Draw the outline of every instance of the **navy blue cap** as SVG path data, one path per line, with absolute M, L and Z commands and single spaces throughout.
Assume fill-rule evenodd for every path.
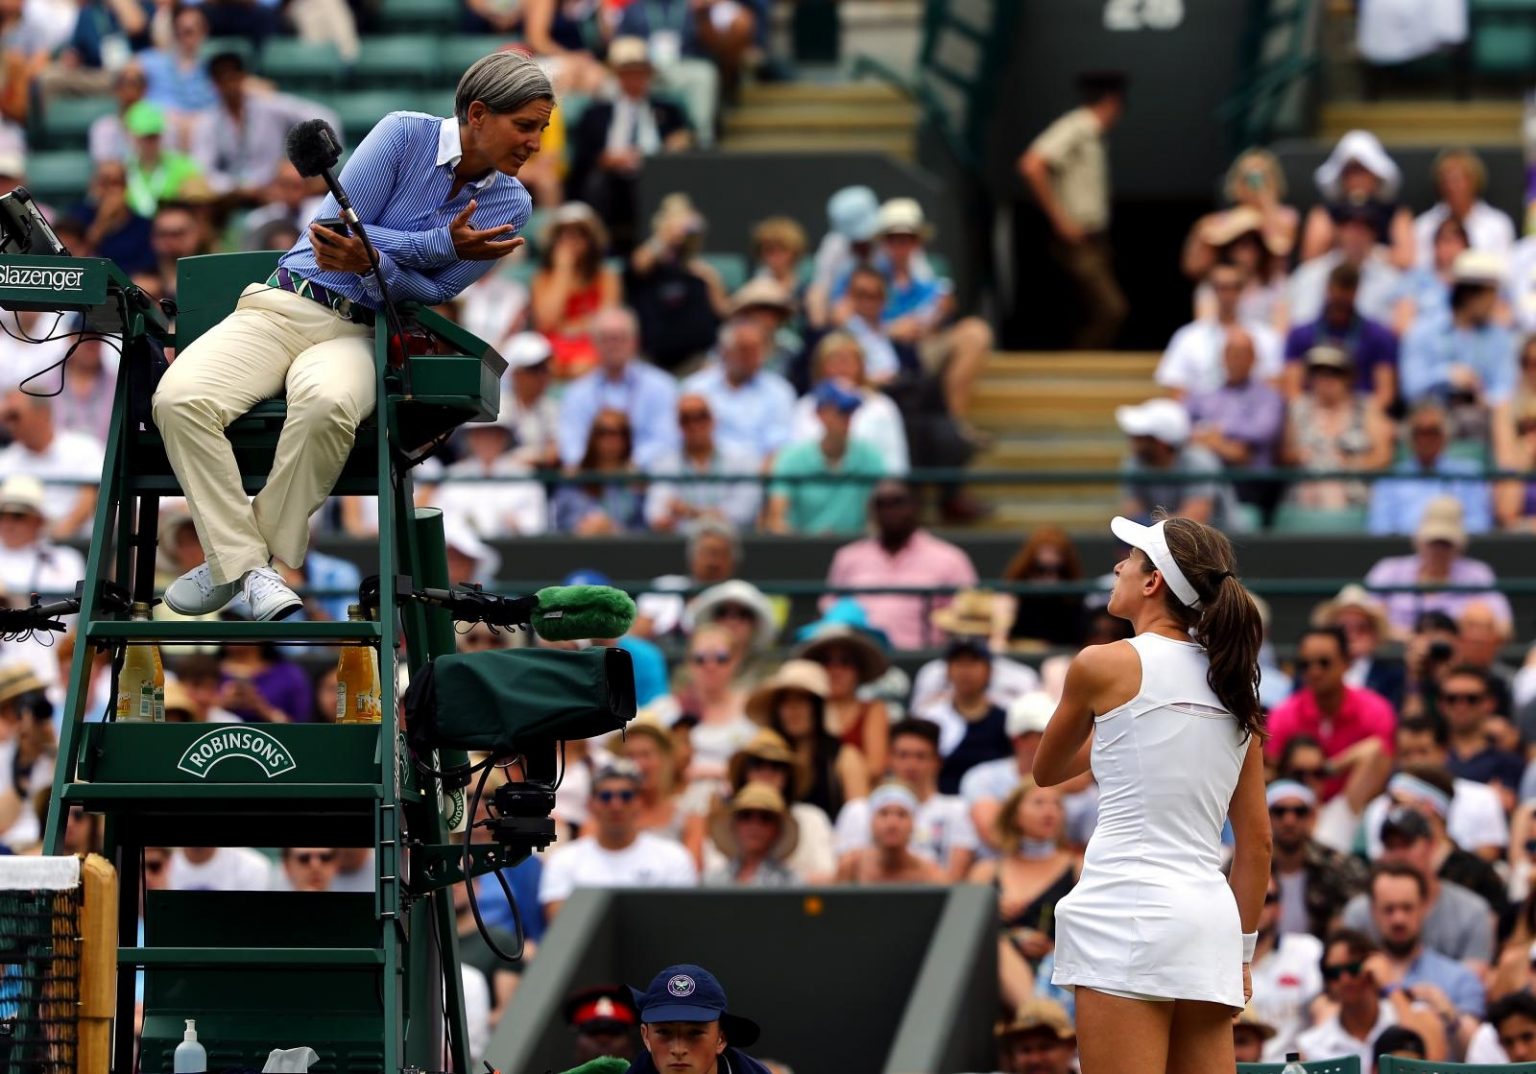
M 644 991 L 632 989 L 642 1024 L 669 1022 L 720 1022 L 728 1043 L 735 1047 L 747 1047 L 756 1041 L 761 1029 L 753 1022 L 729 1013 L 726 993 L 718 981 L 710 972 L 695 964 L 678 964 L 666 968 L 659 972 Z
M 857 410 L 862 403 L 862 398 L 854 391 L 835 380 L 829 379 L 820 383 L 813 392 L 813 397 L 817 407 L 830 406 L 844 414 L 850 414 Z

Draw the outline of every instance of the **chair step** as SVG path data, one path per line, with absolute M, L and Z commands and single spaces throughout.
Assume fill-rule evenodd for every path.
M 109 806 L 114 803 L 123 803 L 149 810 L 163 807 L 164 802 L 184 803 L 190 801 L 215 802 L 234 802 L 293 801 L 305 799 L 333 801 L 371 801 L 381 798 L 380 787 L 375 784 L 345 783 L 274 783 L 270 784 L 230 783 L 193 784 L 189 783 L 75 783 L 65 787 L 64 800 L 90 805 Z
M 381 950 L 370 948 L 354 948 L 158 947 L 119 947 L 117 960 L 119 965 L 157 968 L 302 967 L 319 969 L 382 965 L 385 957 Z
M 182 621 L 103 621 L 87 623 L 85 633 L 87 640 L 140 640 L 171 644 L 186 644 L 216 642 L 244 643 L 277 642 L 319 644 L 373 641 L 381 637 L 380 623 L 374 622 L 233 622 L 192 620 Z

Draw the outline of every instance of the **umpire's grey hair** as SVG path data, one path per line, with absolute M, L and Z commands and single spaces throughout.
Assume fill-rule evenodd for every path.
M 547 75 L 533 60 L 518 52 L 500 51 L 483 57 L 472 64 L 461 77 L 455 93 L 455 116 L 460 123 L 467 122 L 469 106 L 476 100 L 482 101 L 493 114 L 509 114 L 539 100 L 555 101 L 555 93 Z

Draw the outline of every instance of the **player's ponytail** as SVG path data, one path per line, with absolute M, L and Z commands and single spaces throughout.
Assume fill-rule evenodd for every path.
M 1230 540 L 1218 530 L 1186 518 L 1167 518 L 1164 532 L 1169 551 L 1201 601 L 1198 608 L 1189 608 L 1169 593 L 1168 606 L 1209 655 L 1208 685 L 1247 734 L 1264 735 L 1264 716 L 1258 693 L 1259 657 L 1264 631 L 1258 606 L 1237 576 L 1235 555 Z

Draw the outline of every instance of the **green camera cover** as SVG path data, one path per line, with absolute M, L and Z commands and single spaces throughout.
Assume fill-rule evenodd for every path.
M 594 647 L 578 651 L 533 648 L 456 654 L 436 658 L 413 679 L 405 698 L 410 740 L 417 753 L 438 749 L 511 753 L 534 741 L 585 739 L 618 730 L 636 714 L 636 698 L 631 654 L 619 648 Z

